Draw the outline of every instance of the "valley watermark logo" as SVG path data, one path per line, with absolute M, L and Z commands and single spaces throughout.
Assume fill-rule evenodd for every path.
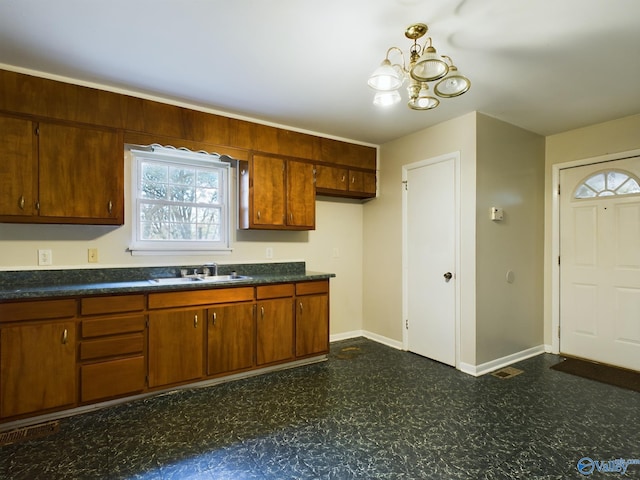
M 631 465 L 640 465 L 640 459 L 621 459 L 623 458 L 608 460 L 606 461 L 602 460 L 600 461 L 594 460 L 588 457 L 582 457 L 577 464 L 577 469 L 579 473 L 586 476 L 590 475 L 596 471 L 600 473 L 619 473 L 622 475 L 626 474 L 627 468 Z

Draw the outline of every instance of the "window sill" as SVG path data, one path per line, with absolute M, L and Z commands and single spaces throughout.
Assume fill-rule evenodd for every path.
M 218 255 L 225 254 L 232 254 L 232 248 L 193 249 L 168 249 L 164 248 L 160 249 L 143 248 L 137 247 L 130 247 L 126 250 L 133 256 L 173 256 L 180 255 L 187 256 L 210 255 L 214 254 Z

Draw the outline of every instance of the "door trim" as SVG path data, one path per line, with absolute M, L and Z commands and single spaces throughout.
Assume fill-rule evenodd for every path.
M 640 156 L 640 149 L 633 150 L 576 160 L 552 165 L 552 177 L 551 190 L 552 210 L 551 214 L 552 227 L 551 250 L 551 334 L 552 341 L 551 346 L 551 353 L 560 354 L 560 267 L 558 260 L 560 253 L 560 203 L 558 191 L 560 183 L 560 171 L 564 169 L 594 164 L 598 164 Z
M 455 368 L 460 370 L 460 290 L 462 274 L 460 262 L 461 251 L 460 233 L 461 229 L 460 222 L 461 217 L 460 186 L 460 152 L 456 151 L 402 166 L 402 295 L 402 349 L 407 351 L 409 342 L 406 324 L 408 316 L 408 266 L 407 197 L 406 183 L 408 178 L 408 171 L 414 169 L 450 160 L 454 160 L 454 209 L 455 213 L 454 226 L 454 232 L 455 244 L 454 248 L 455 260 L 455 322 Z

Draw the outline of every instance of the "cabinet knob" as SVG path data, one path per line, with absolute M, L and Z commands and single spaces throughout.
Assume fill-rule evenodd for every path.
M 19 208 L 23 210 L 25 205 L 25 200 L 24 195 L 22 195 L 19 200 Z
M 68 343 L 68 329 L 65 328 L 63 331 L 61 341 L 62 344 L 64 345 Z

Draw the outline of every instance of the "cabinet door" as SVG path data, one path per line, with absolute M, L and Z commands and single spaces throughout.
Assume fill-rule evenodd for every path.
M 298 227 L 315 228 L 315 199 L 314 168 L 313 164 L 296 161 L 287 161 L 287 225 Z
M 203 359 L 204 341 L 203 326 L 205 319 L 203 309 L 193 310 L 150 313 L 149 317 L 148 342 L 149 371 L 148 376 L 149 387 L 155 387 L 179 383 L 200 378 L 203 372 Z
M 329 190 L 346 191 L 347 189 L 348 170 L 345 168 L 334 167 L 323 165 L 316 165 L 316 190 L 322 191 L 323 190 Z
M 50 409 L 73 405 L 76 401 L 77 392 L 75 350 L 76 343 L 75 322 L 70 321 L 62 322 L 44 322 L 30 325 L 6 327 L 0 329 L 0 417 L 4 418 L 22 414 L 33 413 Z
M 355 192 L 365 194 L 364 196 L 375 196 L 376 190 L 376 184 L 375 173 L 349 170 L 349 183 L 348 188 L 350 192 Z
M 293 298 L 277 299 L 260 301 L 257 305 L 257 319 L 256 323 L 257 335 L 257 364 L 261 365 L 286 360 L 293 358 L 293 333 L 294 329 L 293 320 Z
M 30 216 L 34 214 L 34 208 L 37 198 L 37 171 L 36 138 L 34 134 L 34 126 L 31 121 L 9 117 L 0 117 L 0 144 L 2 148 L 0 155 L 0 216 L 7 215 L 23 215 Z
M 58 218 L 75 223 L 100 224 L 123 224 L 124 220 L 124 151 L 120 135 L 114 131 L 75 127 L 48 123 L 39 123 L 39 192 L 40 216 Z
M 316 354 L 328 353 L 329 347 L 329 327 L 328 304 L 328 295 L 324 294 L 320 295 L 310 295 L 296 298 L 296 356 L 298 357 Z
M 250 214 L 252 219 L 252 223 L 257 226 L 283 226 L 285 217 L 285 161 L 279 158 L 254 155 L 251 164 L 251 170 L 250 174 L 251 180 L 251 191 L 252 201 Z
M 208 311 L 208 323 L 207 330 L 208 342 L 207 375 L 213 375 L 249 368 L 253 366 L 254 358 L 254 303 L 232 305 L 211 307 Z

